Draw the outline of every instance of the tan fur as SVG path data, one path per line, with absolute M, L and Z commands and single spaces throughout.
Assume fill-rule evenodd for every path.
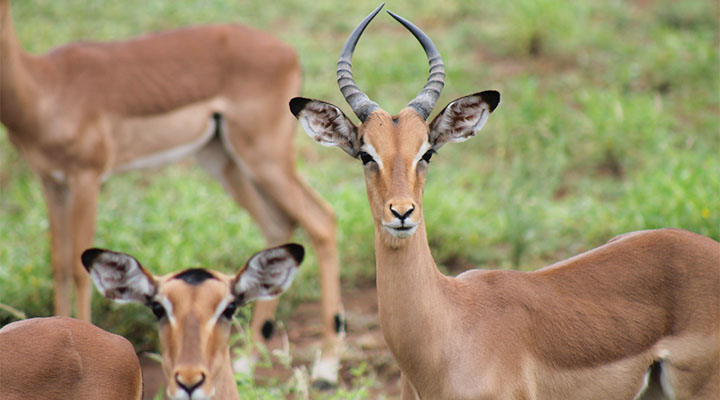
M 79 42 L 60 47 L 42 56 L 29 55 L 20 48 L 13 30 L 9 0 L 0 0 L 0 120 L 7 128 L 10 140 L 42 181 L 50 216 L 51 252 L 55 283 L 55 313 L 70 316 L 73 283 L 76 293 L 78 318 L 90 320 L 90 284 L 78 258 L 83 250 L 91 246 L 94 234 L 97 197 L 101 180 L 112 172 L 138 166 L 159 165 L 196 152 L 202 165 L 211 172 L 259 224 L 269 245 L 286 242 L 297 222 L 306 229 L 316 250 L 321 273 L 325 354 L 334 357 L 338 339 L 333 325 L 340 308 L 338 261 L 333 210 L 296 174 L 293 144 L 294 122 L 285 105 L 300 86 L 300 68 L 294 49 L 263 32 L 237 25 L 200 26 L 110 43 Z M 258 303 L 252 325 L 257 338 L 263 322 L 273 318 L 276 302 Z M 216 112 L 222 115 L 221 136 L 214 136 L 213 116 Z
M 129 255 L 101 249 L 90 249 L 83 253 L 82 261 L 96 287 L 105 297 L 122 302 L 139 302 L 149 307 L 156 316 L 162 355 L 162 365 L 166 380 L 166 395 L 174 400 L 201 399 L 239 399 L 232 368 L 229 342 L 233 315 L 238 307 L 255 300 L 275 298 L 289 287 L 304 254 L 303 247 L 295 244 L 287 244 L 255 253 L 234 276 L 211 270 L 194 269 L 157 276 L 144 269 L 136 259 Z
M 361 131 L 361 141 L 373 146 L 382 160 L 383 170 L 374 165 L 366 168 L 366 182 L 373 215 L 376 222 L 376 231 L 380 232 L 381 236 L 386 244 L 392 245 L 397 240 L 382 229 L 382 223 L 391 221 L 395 218 L 390 211 L 390 204 L 404 211 L 414 207 L 415 211 L 410 214 L 411 221 L 422 222 L 422 188 L 424 184 L 424 171 L 417 171 L 413 163 L 413 159 L 417 152 L 413 153 L 398 151 L 405 146 L 419 148 L 425 140 L 427 128 L 421 118 L 413 110 L 405 109 L 395 123 L 390 115 L 382 110 L 375 111 L 363 125 Z
M 173 274 L 158 278 L 158 293 L 167 298 L 172 307 L 172 314 L 177 324 L 172 324 L 168 321 L 159 323 L 158 328 L 162 351 L 163 369 L 168 382 L 167 392 L 174 393 L 180 390 L 174 377 L 179 373 L 186 381 L 194 379 L 201 372 L 208 376 L 203 387 L 207 393 L 214 390 L 216 399 L 239 399 L 237 387 L 234 381 L 229 348 L 230 327 L 229 323 L 213 323 L 211 319 L 220 302 L 231 297 L 230 288 L 233 277 L 214 271 L 207 271 L 217 278 L 207 280 L 199 285 L 189 285 L 182 280 L 172 279 Z
M 374 111 L 357 130 L 360 134 L 359 157 L 363 159 L 367 194 L 374 223 L 379 315 L 383 335 L 402 372 L 402 399 L 637 399 L 648 384 L 663 387 L 669 399 L 714 399 L 720 391 L 720 243 L 709 238 L 674 228 L 627 233 L 598 248 L 534 272 L 470 270 L 454 278 L 440 274 L 430 252 L 423 217 L 422 200 L 428 163 L 417 159 L 431 147 L 466 139 L 477 132 L 499 100 L 499 93 L 490 91 L 468 96 L 449 117 L 442 112 L 436 119 L 448 117 L 445 124 L 428 124 L 409 107 L 394 117 L 381 109 Z M 324 124 L 311 122 L 321 114 L 313 111 L 324 103 L 305 99 L 301 103 L 317 106 L 295 111 L 301 121 L 322 138 L 333 143 L 332 132 L 323 131 Z M 660 367 L 659 378 L 650 381 L 648 373 L 653 364 Z M 397 230 L 401 219 L 408 225 L 417 224 L 415 231 Z M 468 117 L 473 119 L 471 131 L 452 127 L 465 124 Z M 341 147 L 353 141 L 350 137 L 334 142 Z M 646 393 L 657 397 L 656 386 Z
M 0 397 L 4 400 L 66 399 L 89 400 L 101 399 L 114 400 L 138 400 L 142 398 L 142 377 L 139 361 L 131 344 L 122 337 L 108 333 L 86 322 L 63 317 L 29 319 L 7 325 L 0 330 Z
M 720 390 L 720 243 L 686 231 L 669 229 L 641 232 L 623 237 L 594 250 L 529 274 L 515 271 L 472 271 L 455 278 L 445 277 L 437 270 L 427 243 L 421 208 L 426 170 L 410 164 L 428 135 L 419 117 L 403 110 L 394 125 L 384 111 L 376 111 L 361 127 L 364 143 L 371 143 L 386 168 L 365 167 L 368 197 L 376 228 L 376 253 L 380 322 L 386 340 L 404 375 L 404 388 L 414 388 L 422 399 L 484 399 L 633 399 L 640 389 L 646 372 L 653 362 L 661 362 L 677 398 L 709 399 Z M 420 227 L 409 239 L 392 238 L 382 227 L 388 204 L 400 198 L 416 205 Z

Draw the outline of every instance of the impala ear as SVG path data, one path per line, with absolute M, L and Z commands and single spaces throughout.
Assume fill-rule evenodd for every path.
M 304 258 L 304 247 L 297 244 L 287 244 L 259 252 L 251 257 L 237 275 L 232 286 L 233 294 L 243 302 L 272 299 L 287 290 L 294 278 L 298 267 Z
M 461 142 L 466 140 L 475 135 L 483 126 L 500 101 L 500 93 L 496 91 L 485 91 L 460 98 L 448 104 L 434 119 L 430 125 L 429 139 L 432 146 L 436 150 L 447 142 Z
M 139 262 L 130 255 L 96 248 L 92 248 L 83 252 L 81 259 L 84 266 L 89 273 L 97 289 L 106 298 L 120 302 L 137 302 L 146 303 L 156 294 L 157 288 L 155 278 L 141 266 Z
M 297 97 L 290 100 L 290 110 L 300 122 L 307 134 L 315 141 L 326 146 L 337 146 L 356 159 L 359 152 L 359 148 L 357 127 L 353 123 L 339 108 L 331 104 L 317 100 Z

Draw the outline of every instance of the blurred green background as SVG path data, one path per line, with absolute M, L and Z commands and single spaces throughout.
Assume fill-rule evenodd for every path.
M 601 244 L 620 233 L 648 228 L 679 227 L 720 239 L 720 85 L 717 2 L 704 0 L 566 1 L 536 0 L 500 0 L 466 1 L 396 0 L 385 7 L 413 21 L 431 37 L 443 55 L 447 70 L 446 85 L 436 110 L 460 96 L 487 89 L 500 90 L 503 100 L 480 135 L 463 144 L 446 146 L 433 158 L 423 205 L 434 258 L 444 271 L 455 274 L 471 266 L 532 270 Z M 25 50 L 37 54 L 74 40 L 114 40 L 187 25 L 216 22 L 238 22 L 265 29 L 296 47 L 303 67 L 303 96 L 333 102 L 352 116 L 335 84 L 335 63 L 342 44 L 353 27 L 379 3 L 375 1 L 286 0 L 151 1 L 27 0 L 13 2 L 15 29 Z M 223 192 L 222 187 L 189 161 L 163 169 L 115 175 L 105 183 L 100 198 L 96 245 L 131 253 L 157 274 L 196 265 L 233 271 L 265 244 L 252 220 Z M 49 315 L 53 304 L 46 211 L 39 183 L 2 132 L 0 140 L 0 301 L 34 316 Z M 373 230 L 359 161 L 350 159 L 343 152 L 314 145 L 298 126 L 296 138 L 299 170 L 337 212 L 343 288 L 364 287 L 374 282 Z M 414 96 L 427 79 L 427 61 L 416 39 L 384 13 L 369 26 L 355 51 L 353 72 L 360 87 L 386 110 L 395 114 Z M 101 326 L 132 338 L 140 350 L 153 347 L 152 314 L 132 307 L 118 308 L 95 296 L 94 319 Z M 280 315 L 289 315 L 296 303 L 319 298 L 317 267 L 312 248 L 298 278 L 281 303 Z M 308 244 L 307 235 L 297 230 L 295 240 Z M 13 318 L 0 310 L 0 322 L 7 323 Z

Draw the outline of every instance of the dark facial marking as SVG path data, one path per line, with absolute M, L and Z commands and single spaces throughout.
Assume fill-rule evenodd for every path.
M 207 271 L 203 269 L 188 269 L 174 276 L 173 279 L 180 279 L 191 285 L 198 285 L 208 279 L 217 279 Z

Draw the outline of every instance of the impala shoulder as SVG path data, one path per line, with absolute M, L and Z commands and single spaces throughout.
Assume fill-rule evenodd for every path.
M 106 331 L 90 323 L 73 318 L 63 317 L 50 317 L 41 319 L 47 330 L 57 334 L 57 340 L 62 341 L 70 340 L 73 344 L 98 343 L 98 346 L 103 346 L 107 349 L 112 349 L 119 355 L 124 353 L 134 356 L 135 354 L 132 344 L 122 336 Z
M 521 304 L 519 293 L 533 298 L 537 290 L 540 282 L 533 274 L 520 271 L 508 270 L 493 270 L 473 269 L 462 273 L 453 280 L 456 284 L 454 289 L 458 294 L 470 296 L 474 298 L 480 293 L 492 293 L 492 296 L 486 296 L 485 300 L 493 299 L 485 304 L 488 305 L 502 303 L 504 307 Z
M 675 230 L 668 228 L 663 228 L 659 229 L 642 230 L 636 231 L 623 233 L 613 237 L 607 242 L 608 244 L 613 243 L 632 238 L 643 237 L 648 239 L 655 238 L 659 236 L 663 236 L 669 231 Z
M 477 279 L 481 279 L 488 274 L 492 272 L 492 270 L 484 269 L 476 268 L 478 269 L 470 269 L 463 272 L 457 275 L 456 279 L 463 281 L 472 281 Z
M 675 228 L 661 228 L 657 229 L 643 230 L 625 233 L 614 237 L 607 242 L 609 244 L 625 241 L 633 242 L 638 244 L 645 243 L 660 245 L 676 243 L 682 244 L 683 243 L 704 242 L 720 244 L 712 239 L 687 230 Z

